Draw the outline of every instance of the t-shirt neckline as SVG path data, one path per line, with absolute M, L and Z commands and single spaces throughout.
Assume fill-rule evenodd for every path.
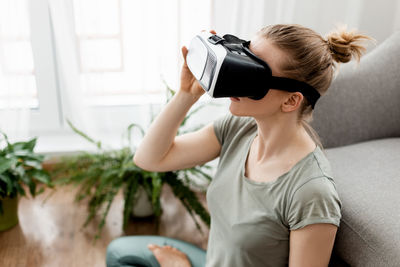
M 256 130 L 255 133 L 253 133 L 249 139 L 246 144 L 246 149 L 244 154 L 244 158 L 242 158 L 241 163 L 241 179 L 245 180 L 246 182 L 251 184 L 258 185 L 269 186 L 279 182 L 286 177 L 290 173 L 300 164 L 311 156 L 313 156 L 315 152 L 316 153 L 319 148 L 317 144 L 315 149 L 307 154 L 306 156 L 301 159 L 288 171 L 277 177 L 275 180 L 266 182 L 261 182 L 252 180 L 245 176 L 245 166 L 250 150 L 251 145 L 254 140 L 256 137 L 258 132 Z

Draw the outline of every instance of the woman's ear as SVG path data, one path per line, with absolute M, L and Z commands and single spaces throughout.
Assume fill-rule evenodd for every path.
M 290 112 L 295 110 L 299 108 L 303 100 L 303 96 L 302 94 L 298 92 L 293 92 L 295 93 L 289 93 L 288 97 L 286 98 L 285 102 L 282 103 L 281 108 L 282 112 Z

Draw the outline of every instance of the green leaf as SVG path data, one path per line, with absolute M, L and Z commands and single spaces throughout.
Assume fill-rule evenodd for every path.
M 101 217 L 101 220 L 98 226 L 98 231 L 95 237 L 96 239 L 100 237 L 100 235 L 101 231 L 104 226 L 106 218 L 108 214 L 112 203 L 114 198 L 117 193 L 117 191 L 112 191 L 107 194 L 105 199 L 105 203 L 107 203 L 107 204 L 106 208 Z
M 7 195 L 10 195 L 13 191 L 13 183 L 11 178 L 6 175 L 2 174 L 0 174 L 0 180 L 1 180 L 6 183 L 7 187 L 7 192 L 6 190 Z
M 31 180 L 30 179 L 30 183 L 28 184 L 29 186 L 30 194 L 33 196 L 35 196 L 36 192 L 36 183 Z
M 209 214 L 202 205 L 193 191 L 187 186 L 183 184 L 183 182 L 178 179 L 176 174 L 172 172 L 166 172 L 165 179 L 166 183 L 170 185 L 172 190 L 176 197 L 180 199 L 182 203 L 187 209 L 189 213 L 194 212 L 200 216 L 201 220 L 209 226 L 210 224 L 210 216 Z M 198 223 L 192 215 L 197 227 Z M 201 229 L 198 227 L 199 231 Z
M 17 190 L 17 191 L 21 196 L 25 196 L 26 195 L 25 191 L 18 182 L 14 181 L 13 180 L 13 185 Z
M 142 138 L 145 134 L 145 133 L 143 129 L 140 125 L 135 123 L 132 123 L 128 126 L 127 131 L 127 138 L 129 143 L 129 147 L 131 147 L 131 133 L 134 128 L 140 129 L 138 130 L 140 131 Z
M 24 152 L 19 152 L 15 153 L 15 156 L 17 156 L 23 159 L 23 161 L 28 160 L 32 160 L 36 161 L 41 162 L 43 161 L 45 156 L 43 155 L 37 154 L 33 152 L 25 153 L 26 149 Z
M 35 146 L 36 146 L 37 139 L 36 137 L 27 142 L 25 142 L 25 144 L 24 148 L 29 150 L 33 152 Z
M 27 150 L 15 150 L 11 153 L 15 156 L 20 157 L 25 157 L 30 155 L 33 154 L 31 151 Z
M 152 187 L 153 189 L 151 195 L 152 196 L 151 200 L 153 205 L 154 212 L 157 216 L 158 215 L 161 213 L 161 209 L 160 198 L 163 181 L 162 176 L 161 178 L 161 173 L 152 172 L 150 175 L 152 179 Z
M 26 150 L 32 152 L 36 144 L 37 139 L 36 137 L 26 142 L 17 142 L 12 144 L 13 150 L 15 151 Z
M 199 173 L 209 181 L 213 180 L 212 179 L 212 177 L 208 174 L 203 171 L 199 168 L 193 168 L 192 170 L 195 172 Z M 203 168 L 205 167 L 207 166 L 203 166 Z
M 24 165 L 30 167 L 32 167 L 36 169 L 42 169 L 42 165 L 41 161 L 29 159 L 28 159 L 24 161 Z
M 4 132 L 0 131 L 0 134 L 3 135 L 5 142 L 6 140 L 7 146 L 10 146 L 10 144 L 7 136 Z
M 0 174 L 3 173 L 17 163 L 18 160 L 15 158 L 2 158 L 4 157 L 0 158 Z
M 36 180 L 45 184 L 50 184 L 50 177 L 48 173 L 46 171 L 42 170 L 38 170 L 34 169 L 29 172 L 29 176 L 30 175 Z
M 135 196 L 138 190 L 138 179 L 135 178 L 137 177 L 132 177 L 129 181 L 124 191 L 124 200 L 123 221 L 123 229 L 126 229 L 126 227 L 136 201 Z
M 23 166 L 21 165 L 17 165 L 15 168 L 11 169 L 11 172 L 16 176 L 17 180 L 18 180 L 25 175 L 25 170 Z
M 133 166 L 129 166 L 125 168 L 125 172 L 137 173 L 140 172 L 138 173 L 142 172 L 142 168 L 141 170 L 138 166 L 135 165 L 131 165 Z M 133 164 L 133 161 L 132 162 Z
M 44 192 L 44 188 L 42 186 L 36 193 L 36 195 L 42 194 Z M 53 192 L 55 192 L 54 190 Z
M 68 124 L 75 133 L 76 133 L 91 143 L 95 144 L 99 150 L 100 148 L 101 150 L 102 146 L 100 141 L 96 141 L 90 137 L 86 134 L 81 131 L 74 126 L 71 121 L 67 119 L 67 122 Z
M 23 174 L 20 178 L 21 181 L 27 185 L 28 185 L 33 182 L 32 181 L 31 177 L 29 177 L 25 172 L 24 175 Z

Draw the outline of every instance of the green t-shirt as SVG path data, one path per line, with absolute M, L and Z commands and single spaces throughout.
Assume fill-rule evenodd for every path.
M 219 141 L 222 146 L 217 171 L 207 191 L 207 201 L 211 216 L 211 225 L 207 253 L 207 267 L 216 267 L 271 266 L 276 267 L 288 265 L 289 253 L 289 238 L 290 230 L 298 229 L 310 224 L 321 223 L 329 223 L 339 226 L 341 217 L 341 202 L 335 187 L 329 162 L 319 146 L 312 152 L 295 164 L 292 169 L 271 182 L 257 182 L 244 177 L 245 163 L 251 144 L 257 133 L 257 125 L 253 117 L 238 117 L 229 113 L 214 121 L 214 130 Z

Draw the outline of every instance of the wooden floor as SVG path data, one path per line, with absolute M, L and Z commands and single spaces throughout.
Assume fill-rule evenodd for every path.
M 11 229 L 0 233 L 0 266 L 14 267 L 31 266 L 29 267 L 44 266 L 54 267 L 61 266 L 77 267 L 100 266 L 105 266 L 105 253 L 108 242 L 122 235 L 159 235 L 171 237 L 187 241 L 206 249 L 208 237 L 208 229 L 202 223 L 203 235 L 198 231 L 190 216 L 179 201 L 173 195 L 169 187 L 164 186 L 162 197 L 162 203 L 164 211 L 159 228 L 157 229 L 154 219 L 142 219 L 138 221 L 131 221 L 125 233 L 121 230 L 123 201 L 122 195 L 118 195 L 112 206 L 100 239 L 94 242 L 94 237 L 96 230 L 96 222 L 91 223 L 87 228 L 81 229 L 87 214 L 86 202 L 78 203 L 74 202 L 75 189 L 70 187 L 60 187 L 44 202 L 52 190 L 48 190 L 34 199 L 26 198 L 21 198 L 19 204 L 19 224 Z M 204 204 L 205 200 L 204 194 L 199 194 Z

